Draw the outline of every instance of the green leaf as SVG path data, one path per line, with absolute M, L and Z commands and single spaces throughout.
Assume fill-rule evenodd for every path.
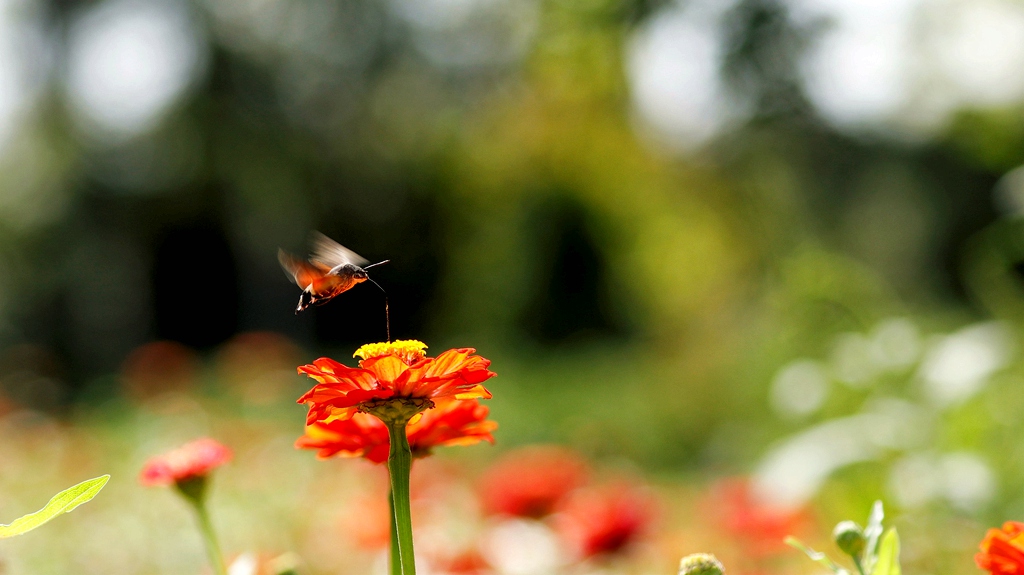
M 804 552 L 808 557 L 829 569 L 837 575 L 849 575 L 848 571 L 838 565 L 828 557 L 825 553 L 816 551 L 808 547 L 794 537 L 786 537 L 785 543 L 795 548 Z
M 40 510 L 17 519 L 8 525 L 0 524 L 0 539 L 20 535 L 39 527 L 59 515 L 70 512 L 80 505 L 94 498 L 105 485 L 109 479 L 109 474 L 82 482 L 57 494 Z
M 899 562 L 899 539 L 895 528 L 888 530 L 882 540 L 877 556 L 877 560 L 870 575 L 901 575 L 901 568 Z
M 882 522 L 884 518 L 884 511 L 882 502 L 879 500 L 874 503 L 867 522 L 864 532 L 866 543 L 862 559 L 862 564 L 867 572 L 871 573 L 877 558 L 879 540 L 883 532 Z

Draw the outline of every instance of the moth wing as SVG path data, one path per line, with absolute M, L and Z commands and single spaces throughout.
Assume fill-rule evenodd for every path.
M 313 232 L 311 236 L 312 252 L 311 261 L 325 265 L 329 269 L 333 269 L 346 264 L 350 263 L 360 267 L 369 263 L 369 261 L 331 239 L 320 232 Z
M 278 257 L 279 261 L 283 269 L 300 288 L 305 289 L 309 287 L 316 279 L 323 277 L 330 268 L 326 268 L 321 264 L 317 262 L 307 262 L 292 255 L 279 248 Z

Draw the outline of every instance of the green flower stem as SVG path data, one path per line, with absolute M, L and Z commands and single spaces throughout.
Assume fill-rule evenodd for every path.
M 387 422 L 391 445 L 388 463 L 394 512 L 393 516 L 402 575 L 415 575 L 415 563 L 411 519 L 410 488 L 410 475 L 412 456 L 406 432 L 407 421 Z M 396 554 L 392 550 L 392 558 Z
M 865 571 L 863 567 L 862 563 L 859 557 L 855 556 L 852 558 L 859 575 L 865 575 Z
M 200 499 L 189 499 L 195 509 L 200 529 L 210 562 L 216 575 L 227 575 L 227 570 L 207 511 L 204 502 Z
M 402 570 L 398 542 L 397 528 L 393 495 L 389 488 L 388 496 L 390 515 L 391 516 L 390 525 L 390 555 L 389 570 L 390 575 L 402 575 Z

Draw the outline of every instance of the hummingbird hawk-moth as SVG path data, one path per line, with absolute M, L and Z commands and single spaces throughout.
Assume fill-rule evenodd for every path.
M 307 262 L 279 248 L 278 258 L 281 265 L 291 278 L 303 290 L 295 311 L 296 315 L 311 305 L 322 305 L 342 293 L 367 280 L 373 283 L 383 291 L 368 275 L 365 270 L 391 261 L 387 260 L 368 265 L 367 260 L 319 232 L 313 232 L 311 240 L 312 254 Z

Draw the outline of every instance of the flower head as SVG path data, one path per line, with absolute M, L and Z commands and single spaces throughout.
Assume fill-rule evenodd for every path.
M 475 400 L 438 400 L 434 407 L 413 418 L 407 427 L 408 440 L 414 457 L 428 456 L 434 447 L 453 445 L 469 445 L 483 440 L 493 443 L 492 431 L 497 428 L 497 423 L 487 420 L 489 409 Z M 318 422 L 307 426 L 305 435 L 297 440 L 295 445 L 299 448 L 318 450 L 317 457 L 324 459 L 334 456 L 347 457 L 362 457 L 379 464 L 387 460 L 390 448 L 388 429 L 377 417 L 363 413 L 357 413 L 348 419 L 337 419 L 326 422 Z
M 758 496 L 749 480 L 741 478 L 723 480 L 712 491 L 711 500 L 707 505 L 710 516 L 715 518 L 723 530 L 744 542 L 744 548 L 749 555 L 756 557 L 766 557 L 786 551 L 787 547 L 783 542 L 786 537 L 803 531 L 810 520 L 807 510 L 801 508 L 793 509 L 772 504 Z
M 867 539 L 861 527 L 853 521 L 846 520 L 837 524 L 833 531 L 833 540 L 839 549 L 848 555 L 855 558 L 859 557 L 866 547 Z
M 705 553 L 695 553 L 682 558 L 680 564 L 678 571 L 678 575 L 723 575 L 725 572 L 724 566 L 714 555 Z
M 474 354 L 473 348 L 462 348 L 445 351 L 436 358 L 425 357 L 425 343 L 413 339 L 364 345 L 355 352 L 354 357 L 360 357 L 359 367 L 351 368 L 329 358 L 321 358 L 308 365 L 300 366 L 298 370 L 317 381 L 317 385 L 297 400 L 309 407 L 306 424 L 351 418 L 357 412 L 374 413 L 383 418 L 407 418 L 432 406 L 435 400 L 447 398 L 463 399 L 490 398 L 490 392 L 480 384 L 496 374 L 487 369 L 491 361 Z
M 222 465 L 232 459 L 232 453 L 229 448 L 210 438 L 202 438 L 186 444 L 176 449 L 148 460 L 142 469 L 139 478 L 141 484 L 149 486 L 178 484 L 193 479 L 204 477 L 213 469 Z
M 541 518 L 551 514 L 562 499 L 572 491 L 585 483 L 589 474 L 589 466 L 578 454 L 564 448 L 549 446 L 534 446 L 511 452 L 489 470 L 481 479 L 481 497 L 485 510 L 490 513 L 532 518 Z
M 1013 521 L 1007 521 L 1000 529 L 989 529 L 984 539 L 980 545 L 981 552 L 975 555 L 975 561 L 979 568 L 986 570 L 995 575 L 1024 575 L 1024 523 Z
M 560 507 L 559 512 L 555 517 L 559 532 L 571 543 L 582 558 L 625 552 L 650 529 L 655 517 L 655 502 L 652 496 L 644 490 L 635 486 L 618 484 L 599 487 L 583 488 L 573 493 Z

